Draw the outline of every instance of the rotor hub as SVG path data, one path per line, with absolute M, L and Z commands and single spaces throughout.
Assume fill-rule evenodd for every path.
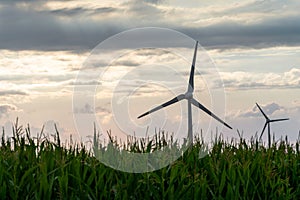
M 188 99 L 192 99 L 193 97 L 193 93 L 191 92 L 186 92 L 185 94 L 185 98 Z

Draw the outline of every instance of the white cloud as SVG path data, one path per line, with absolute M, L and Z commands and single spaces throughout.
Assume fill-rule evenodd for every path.
M 271 88 L 275 89 L 282 88 L 300 88 L 300 68 L 292 68 L 292 69 L 286 72 L 282 73 L 265 73 L 243 72 L 239 71 L 233 72 L 222 72 L 220 73 L 224 82 L 225 88 L 228 89 L 251 89 L 264 88 L 268 89 Z

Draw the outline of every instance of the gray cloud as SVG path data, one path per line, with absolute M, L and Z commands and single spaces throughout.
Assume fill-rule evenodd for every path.
M 75 75 L 66 73 L 64 74 L 57 75 L 41 74 L 36 74 L 32 75 L 28 74 L 16 74 L 0 75 L 0 82 L 3 81 L 12 81 L 16 83 L 20 82 L 21 83 L 33 83 L 39 80 L 42 82 L 56 82 L 54 83 L 68 81 L 75 79 Z M 0 94 L 1 96 L 1 92 L 0 90 Z
M 0 8 L 0 19 L 5 19 L 0 21 L 0 48 L 5 49 L 13 49 L 62 50 L 75 50 L 90 49 L 96 46 L 100 42 L 113 35 L 127 29 L 143 26 L 160 26 L 177 30 L 182 32 L 200 41 L 201 44 L 207 48 L 219 48 L 223 49 L 243 46 L 254 48 L 263 48 L 281 45 L 286 46 L 296 46 L 300 45 L 300 26 L 298 26 L 300 19 L 300 15 L 281 16 L 270 18 L 266 18 L 251 24 L 243 24 L 227 20 L 221 23 L 205 26 L 188 27 L 181 23 L 175 24 L 164 17 L 165 13 L 155 5 L 161 1 L 155 0 L 144 0 L 148 3 L 130 1 L 126 4 L 127 8 L 123 10 L 112 7 L 95 8 L 94 10 L 79 7 L 70 9 L 47 10 L 46 6 L 43 11 L 38 11 L 31 9 L 14 6 L 5 6 Z M 250 7 L 249 10 L 266 8 L 267 5 L 257 2 L 258 5 Z M 115 13 L 120 14 L 113 19 L 115 20 L 105 18 L 107 13 Z M 98 14 L 103 14 L 103 17 L 96 20 L 87 16 L 91 15 Z M 248 12 L 248 9 L 239 7 L 234 12 Z M 62 15 L 69 16 L 69 20 L 65 20 L 59 17 Z M 154 21 L 153 22 L 153 15 L 160 20 Z M 85 16 L 77 20 L 77 16 Z M 123 17 L 126 13 L 127 17 Z
M 83 7 L 79 7 L 70 9 L 66 8 L 58 9 L 55 10 L 47 11 L 44 13 L 49 13 L 60 16 L 67 16 L 72 17 L 88 15 L 93 15 L 98 14 L 96 15 L 103 14 L 107 14 L 115 12 L 119 11 L 117 10 L 119 9 L 112 7 L 104 7 L 92 9 L 82 8 Z
M 120 25 L 116 26 L 110 25 L 110 22 L 98 22 L 88 19 L 82 22 L 77 22 L 74 18 L 69 21 L 65 21 L 53 14 L 45 12 L 36 11 L 33 9 L 24 9 L 13 6 L 9 6 L 0 8 L 0 48 L 5 49 L 26 49 L 49 50 L 65 50 L 63 49 L 72 50 L 88 49 L 95 46 L 101 41 L 114 34 L 118 33 L 120 30 Z
M 265 114 L 270 115 L 274 114 L 276 112 L 281 110 L 285 110 L 285 108 L 274 102 L 264 105 L 260 105 L 262 108 Z M 243 111 L 239 113 L 238 112 L 238 117 L 246 118 L 253 117 L 261 117 L 263 116 L 255 104 L 252 108 L 253 109 Z
M 139 66 L 141 63 L 131 60 L 119 60 L 116 62 L 112 64 L 116 65 L 120 65 L 123 66 L 132 67 Z
M 22 91 L 14 90 L 3 90 L 1 91 L 0 92 L 0 96 L 4 96 L 17 95 L 27 95 L 27 93 Z
M 83 12 L 87 12 L 91 10 L 90 9 L 86 9 L 78 7 L 77 8 L 67 9 L 68 8 L 64 8 L 48 11 L 51 13 L 56 15 L 67 16 L 65 15 L 70 16 L 79 15 L 83 13 Z
M 223 15 L 226 14 L 237 14 L 241 13 L 258 12 L 262 13 L 271 12 L 281 11 L 281 12 L 286 8 L 287 4 L 288 1 L 290 3 L 288 4 L 293 4 L 300 5 L 298 4 L 300 3 L 291 1 L 273 0 L 257 0 L 259 1 L 254 1 L 248 2 L 243 4 L 243 2 L 240 2 L 240 5 L 237 6 L 218 13 Z
M 131 0 L 133 1 L 129 1 L 124 4 L 127 7 L 126 12 L 131 14 L 135 14 L 138 18 L 139 16 L 139 20 L 143 20 L 143 22 L 153 22 L 153 18 L 152 17 L 154 17 L 157 19 L 161 18 L 162 20 L 163 16 L 163 11 L 162 11 L 152 4 L 158 1 L 153 0 L 149 0 L 150 3 L 151 1 L 151 4 L 147 3 L 143 3 L 148 0 L 144 0 L 144 2 L 142 2 L 138 0 Z M 151 17 L 148 16 L 153 16 Z
M 8 116 L 11 111 L 13 111 L 17 110 L 16 106 L 7 104 L 3 104 L 5 105 L 0 105 L 0 118 L 5 117 L 3 116 Z
M 155 4 L 162 3 L 165 1 L 163 0 L 143 0 L 144 2 L 151 3 Z
M 289 16 L 287 17 L 281 17 L 265 20 L 264 21 L 249 25 L 236 23 L 232 22 L 225 22 L 205 27 L 195 28 L 179 28 L 179 32 L 180 31 L 190 36 L 199 40 L 202 45 L 208 48 L 232 48 L 241 46 L 245 46 L 253 48 L 263 48 L 283 45 L 292 46 L 298 46 L 300 43 L 300 26 L 297 26 L 298 21 L 300 20 L 300 16 Z
M 273 102 L 274 103 L 272 103 L 265 105 L 263 109 L 264 109 L 264 112 L 270 115 L 271 115 L 275 112 L 279 110 L 284 109 L 283 107 L 278 104 Z
M 46 0 L 1 0 L 1 4 L 8 5 L 14 5 L 18 4 L 22 3 L 20 4 L 31 5 L 42 5 L 46 3 L 48 1 Z
M 79 108 L 77 108 L 79 107 L 75 108 L 75 113 L 82 114 L 91 114 L 95 113 L 94 110 L 93 106 L 89 105 L 91 104 L 86 103 L 83 107 Z
M 85 81 L 75 80 L 77 81 L 72 81 L 71 80 L 70 85 L 85 85 L 83 86 L 92 85 L 98 85 L 98 86 L 102 84 L 100 81 L 93 80 L 89 81 Z

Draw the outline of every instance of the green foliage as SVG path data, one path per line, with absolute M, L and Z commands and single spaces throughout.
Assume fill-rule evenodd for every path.
M 43 130 L 35 139 L 31 135 L 29 126 L 24 128 L 16 122 L 13 128 L 13 137 L 7 139 L 3 130 L 1 139 L 0 154 L 0 199 L 275 199 L 300 199 L 300 188 L 298 184 L 300 180 L 300 170 L 299 141 L 292 145 L 286 139 L 274 144 L 271 148 L 266 148 L 255 139 L 248 142 L 241 138 L 239 142 L 226 142 L 220 138 L 216 138 L 212 147 L 207 155 L 202 153 L 208 148 L 200 138 L 196 138 L 193 147 L 189 148 L 180 158 L 170 165 L 157 171 L 139 174 L 120 172 L 106 166 L 98 160 L 82 145 L 76 145 L 66 148 L 61 144 L 57 128 L 55 135 L 55 142 L 50 142 L 49 138 L 43 137 Z M 94 129 L 94 152 L 100 154 L 113 148 L 117 148 L 134 152 L 152 152 L 170 146 L 177 147 L 178 145 L 172 137 L 160 132 L 152 139 L 140 140 L 129 138 L 126 144 L 119 144 L 110 136 L 110 144 L 106 147 L 101 146 L 98 140 L 99 136 Z

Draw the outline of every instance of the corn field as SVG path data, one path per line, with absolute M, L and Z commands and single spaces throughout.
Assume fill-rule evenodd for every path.
M 83 144 L 76 144 L 67 147 L 61 143 L 58 131 L 56 131 L 55 141 L 51 142 L 49 138 L 42 137 L 42 131 L 37 138 L 31 137 L 30 128 L 21 126 L 16 122 L 13 128 L 13 137 L 7 138 L 3 129 L 0 151 L 0 199 L 300 199 L 300 165 L 299 142 L 291 143 L 286 139 L 273 144 L 271 148 L 267 148 L 256 140 L 247 141 L 241 137 L 237 142 L 226 142 L 220 137 L 216 138 L 206 156 L 200 158 L 199 154 L 208 146 L 199 138 L 195 138 L 194 145 L 187 150 L 174 163 L 156 171 L 144 173 L 128 173 L 115 170 L 106 166 L 96 159 L 92 151 L 88 150 Z M 134 141 L 128 142 L 122 146 L 111 138 L 109 143 L 115 148 L 122 148 L 132 152 L 150 152 L 177 142 L 161 134 L 146 142 Z M 94 141 L 102 152 L 109 149 L 99 145 L 94 131 Z

